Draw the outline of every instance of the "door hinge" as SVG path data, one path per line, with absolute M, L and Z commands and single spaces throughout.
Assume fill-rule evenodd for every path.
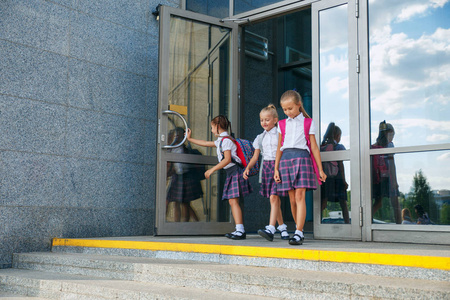
M 356 56 L 356 72 L 359 73 L 360 73 L 360 56 L 358 53 Z
M 359 18 L 359 0 L 355 0 L 355 17 L 358 18 Z
M 360 207 L 359 215 L 360 213 L 359 222 L 359 226 L 362 227 L 363 225 L 363 207 Z

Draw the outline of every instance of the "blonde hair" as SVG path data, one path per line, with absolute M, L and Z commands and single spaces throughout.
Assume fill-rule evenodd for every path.
M 278 114 L 276 108 L 273 104 L 269 104 L 269 105 L 265 107 L 261 110 L 260 114 L 263 113 L 267 112 L 271 114 L 273 118 L 279 119 L 278 118 Z
M 300 94 L 297 92 L 293 90 L 289 90 L 285 92 L 284 92 L 281 97 L 280 99 L 280 103 L 282 103 L 289 100 L 293 101 L 295 104 L 299 104 L 300 102 L 300 111 L 303 115 L 303 116 L 307 118 L 311 118 L 306 112 L 303 106 L 302 98 Z

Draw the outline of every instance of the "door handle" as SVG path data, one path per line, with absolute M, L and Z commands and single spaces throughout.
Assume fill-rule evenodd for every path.
M 185 132 L 187 131 L 188 127 L 187 123 L 184 117 L 179 113 L 175 111 L 170 110 L 161 111 L 163 112 L 161 113 L 165 115 L 169 114 L 173 114 L 179 117 L 183 121 L 185 128 Z M 177 148 L 183 145 L 185 142 L 187 138 L 186 134 L 183 139 L 179 144 L 175 145 L 165 145 L 161 147 L 165 149 L 170 149 Z

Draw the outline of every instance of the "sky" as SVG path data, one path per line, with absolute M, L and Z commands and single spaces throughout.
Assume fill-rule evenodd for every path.
M 410 0 L 369 0 L 369 32 L 370 78 L 371 143 L 374 143 L 378 134 L 378 124 L 384 120 L 392 124 L 395 129 L 394 146 L 399 147 L 450 143 L 450 0 L 432 0 L 428 1 Z M 347 31 L 341 28 L 347 28 L 347 4 L 320 12 L 320 42 L 321 118 L 322 136 L 329 122 L 334 121 L 344 131 L 341 142 L 346 148 L 350 147 L 349 131 L 348 90 L 348 40 Z M 421 168 L 427 178 L 432 189 L 450 189 L 450 150 L 395 155 L 400 192 L 409 192 L 414 174 Z

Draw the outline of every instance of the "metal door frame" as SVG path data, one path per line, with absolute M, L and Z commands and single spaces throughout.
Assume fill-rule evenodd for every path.
M 225 23 L 216 18 L 171 7 L 161 5 L 160 10 L 159 68 L 159 82 L 158 86 L 159 90 L 158 101 L 158 124 L 157 165 L 156 171 L 157 177 L 155 207 L 155 235 L 192 235 L 221 234 L 231 231 L 234 227 L 232 218 L 230 216 L 230 222 L 213 222 L 209 223 L 201 222 L 165 222 L 166 182 L 167 166 L 167 161 L 175 161 L 183 163 L 206 164 L 213 165 L 217 164 L 217 158 L 213 156 L 168 153 L 161 148 L 166 136 L 168 129 L 168 123 L 164 113 L 168 109 L 169 73 L 169 58 L 170 34 L 170 21 L 172 16 L 174 16 L 211 25 L 229 28 L 231 32 L 230 52 L 231 50 L 230 73 L 230 120 L 237 126 L 238 115 L 237 97 L 238 51 L 238 25 L 232 22 Z
M 357 23 L 355 15 L 355 5 L 353 1 L 341 0 L 326 1 L 316 2 L 312 4 L 312 56 L 313 81 L 313 118 L 320 129 L 320 68 L 319 61 L 320 57 L 319 52 L 320 48 L 319 41 L 319 15 L 320 11 L 347 4 L 348 36 L 348 60 L 349 72 L 348 76 L 349 84 L 349 116 L 352 118 L 349 120 L 350 140 L 350 149 L 343 151 L 335 151 L 327 153 L 323 152 L 321 154 L 322 161 L 335 161 L 337 160 L 350 161 L 351 203 L 351 224 L 321 224 L 321 203 L 320 190 L 314 192 L 314 237 L 320 239 L 332 239 L 361 240 L 362 236 L 361 232 L 362 220 L 361 196 L 360 173 L 359 133 L 358 84 L 357 63 L 356 59 L 351 59 L 357 57 Z M 318 130 L 316 134 L 316 140 L 321 141 L 320 134 L 322 130 Z

